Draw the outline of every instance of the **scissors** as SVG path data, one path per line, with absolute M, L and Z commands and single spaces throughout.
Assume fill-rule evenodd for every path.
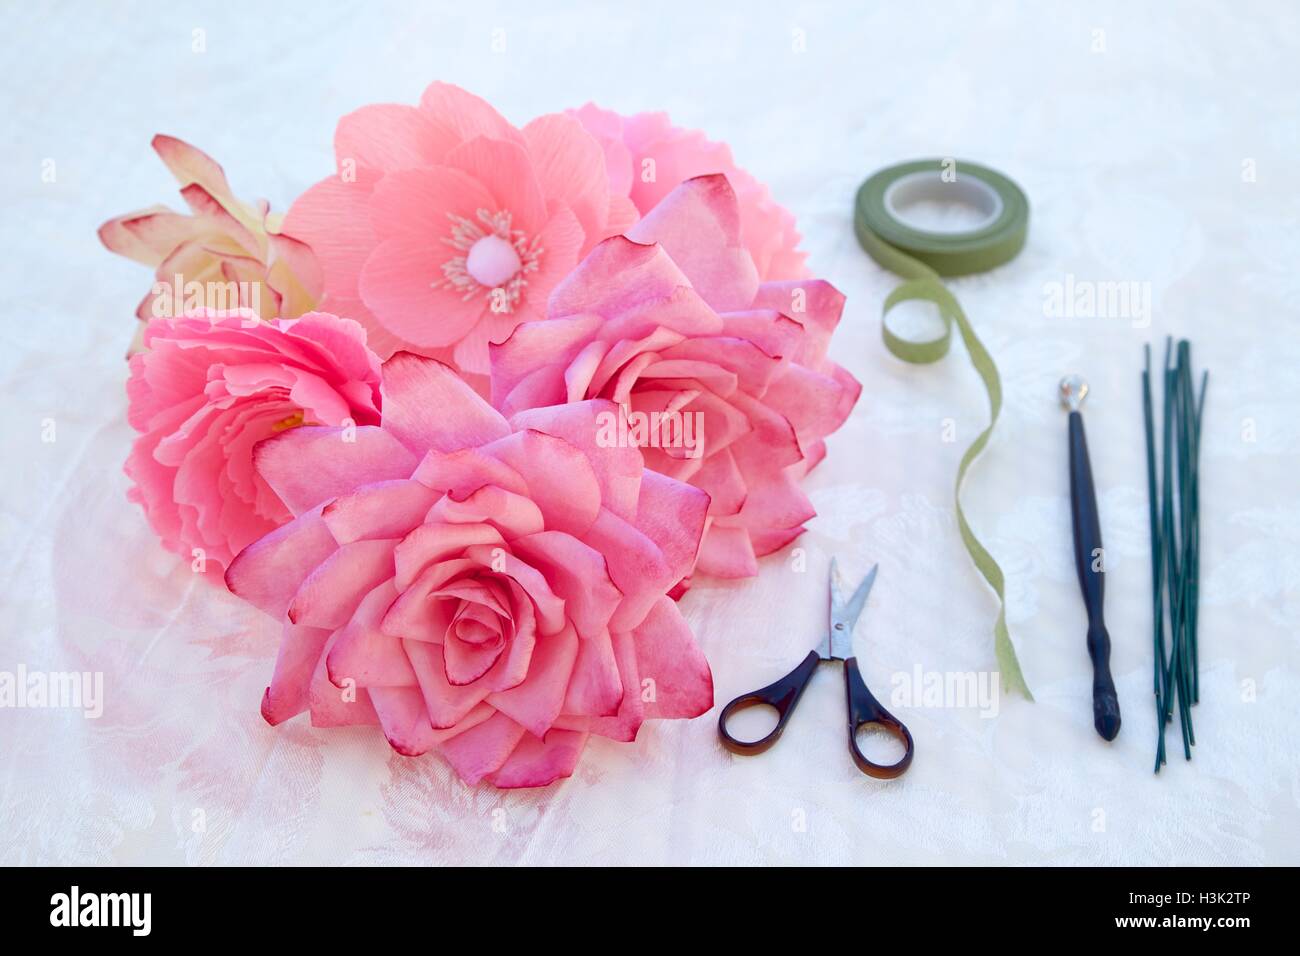
M 848 715 L 848 741 L 851 755 L 860 772 L 876 778 L 891 779 L 900 776 L 908 769 L 913 757 L 913 739 L 908 729 L 879 703 L 863 682 L 856 659 L 852 654 L 852 633 L 876 577 L 878 565 L 873 567 L 846 602 L 836 559 L 832 558 L 830 577 L 830 609 L 828 629 L 818 645 L 787 675 L 774 683 L 736 697 L 721 710 L 718 731 L 723 746 L 733 753 L 746 756 L 762 753 L 776 743 L 817 667 L 823 661 L 843 661 Z M 856 737 L 858 730 L 867 725 L 877 725 L 900 740 L 905 745 L 905 754 L 893 765 L 879 765 L 867 759 L 858 748 Z M 776 725 L 764 738 L 749 742 L 736 739 L 727 731 L 727 721 L 737 712 L 758 705 L 772 706 L 779 716 Z

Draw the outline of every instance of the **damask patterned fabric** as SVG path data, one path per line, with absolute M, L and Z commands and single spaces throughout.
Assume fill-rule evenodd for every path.
M 996 2 L 849 9 L 660 3 L 654 12 L 588 2 L 554 14 L 537 5 L 360 5 L 307 13 L 243 2 L 186 14 L 166 4 L 9 5 L 2 16 L 0 110 L 12 135 L 1 155 L 0 355 L 0 671 L 102 673 L 102 715 L 35 706 L 0 708 L 0 862 L 9 864 L 794 863 L 1300 863 L 1300 652 L 1300 337 L 1294 333 L 1297 273 L 1298 20 L 1294 5 L 1045 5 Z M 716 744 L 715 716 L 648 726 L 633 746 L 594 741 L 572 780 L 537 792 L 466 788 L 438 758 L 401 758 L 369 729 L 314 730 L 300 720 L 272 729 L 257 712 L 275 655 L 278 627 L 163 551 L 126 495 L 125 354 L 149 272 L 101 249 L 94 229 L 112 214 L 172 198 L 174 185 L 147 145 L 156 130 L 178 135 L 220 159 L 239 195 L 266 195 L 277 209 L 330 170 L 336 117 L 368 101 L 410 102 L 436 77 L 486 96 L 514 121 L 594 100 L 623 112 L 658 108 L 722 141 L 797 215 L 812 269 L 849 296 L 830 354 L 865 384 L 861 401 L 807 485 L 820 515 L 794 547 L 762 561 L 759 577 L 733 584 L 700 579 L 681 604 L 713 665 L 718 702 L 780 676 L 809 650 L 825 623 L 826 566 L 834 553 L 850 578 L 882 566 L 854 642 L 868 682 L 886 702 L 926 675 L 989 674 L 996 603 L 968 561 L 954 523 L 951 481 L 961 452 L 986 421 L 982 392 L 959 347 L 938 367 L 902 365 L 879 342 L 879 304 L 895 283 L 858 249 L 850 227 L 853 190 L 872 169 L 919 155 L 968 157 L 1008 172 L 1033 204 L 1029 245 L 1012 265 L 951 284 L 999 363 L 1006 395 L 1004 418 L 966 488 L 972 524 L 1007 572 L 1010 630 L 1037 702 L 1001 698 L 995 710 L 916 695 L 890 706 L 916 736 L 916 760 L 905 778 L 883 783 L 859 775 L 845 751 L 842 680 L 828 668 L 815 679 L 779 745 L 761 758 L 735 758 Z M 1193 762 L 1184 763 L 1172 728 L 1170 764 L 1156 777 L 1145 464 L 1140 389 L 1142 343 L 1189 336 L 1197 366 L 1211 368 L 1202 453 L 1201 697 Z M 1107 546 L 1107 612 L 1125 726 L 1110 746 L 1093 732 L 1084 619 L 1071 559 L 1065 421 L 1054 387 L 1071 370 L 1093 385 L 1085 411 Z M 1132 282 L 1129 301 L 1108 310 L 1064 292 Z

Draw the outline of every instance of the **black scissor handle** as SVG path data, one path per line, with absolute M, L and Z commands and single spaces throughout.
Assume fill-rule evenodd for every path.
M 741 695 L 729 702 L 721 711 L 718 724 L 718 733 L 723 746 L 733 753 L 741 755 L 754 755 L 766 751 L 778 740 L 799 699 L 821 659 L 815 649 L 788 674 L 770 685 Z M 736 712 L 758 705 L 772 706 L 778 713 L 777 725 L 765 736 L 755 741 L 742 741 L 733 737 L 727 730 L 727 721 Z
M 845 660 L 845 679 L 848 715 L 848 740 L 850 752 L 856 765 L 863 773 L 878 779 L 891 779 L 901 776 L 909 767 L 913 757 L 913 740 L 909 730 L 880 704 L 863 682 L 855 656 Z M 905 748 L 905 754 L 893 765 L 880 765 L 872 762 L 862 754 L 857 744 L 856 736 L 859 729 L 869 725 L 877 725 L 900 740 Z

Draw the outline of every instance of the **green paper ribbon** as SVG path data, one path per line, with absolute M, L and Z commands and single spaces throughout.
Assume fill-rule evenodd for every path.
M 1032 700 L 1006 626 L 1004 574 L 996 561 L 976 537 L 967 520 L 961 504 L 961 488 L 969 467 L 985 448 L 1002 408 L 1002 391 L 998 369 L 954 296 L 946 288 L 940 278 L 990 270 L 1012 259 L 1024 245 L 1028 224 L 1028 202 L 1022 190 L 1005 175 L 970 162 L 932 159 L 905 163 L 876 172 L 859 189 L 855 203 L 854 228 L 861 246 L 878 264 L 906 280 L 888 295 L 882 308 L 882 336 L 885 346 L 896 357 L 912 364 L 936 363 L 948 353 L 955 324 L 986 390 L 990 409 L 990 422 L 963 454 L 956 475 L 954 496 L 960 533 L 972 561 L 999 598 L 999 611 L 994 630 L 995 652 L 1004 683 Z M 905 224 L 894 214 L 894 201 L 905 189 L 921 187 L 932 194 L 964 179 L 973 180 L 977 190 L 972 194 L 968 182 L 962 188 L 985 203 L 988 221 L 977 229 L 964 232 L 935 232 L 919 230 Z M 889 329 L 888 314 L 898 303 L 916 300 L 933 302 L 943 319 L 944 331 L 938 338 L 919 341 L 903 338 Z

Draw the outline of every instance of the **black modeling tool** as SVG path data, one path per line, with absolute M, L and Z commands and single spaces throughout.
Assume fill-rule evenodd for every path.
M 1121 724 L 1120 710 L 1110 667 L 1111 644 L 1103 616 L 1104 590 L 1104 553 L 1101 539 L 1099 516 L 1084 427 L 1079 408 L 1088 391 L 1088 385 L 1080 376 L 1072 375 L 1061 379 L 1060 400 L 1069 411 L 1069 459 L 1075 564 L 1088 618 L 1087 646 L 1094 668 L 1093 693 L 1094 725 L 1101 737 L 1108 741 L 1117 737 Z

